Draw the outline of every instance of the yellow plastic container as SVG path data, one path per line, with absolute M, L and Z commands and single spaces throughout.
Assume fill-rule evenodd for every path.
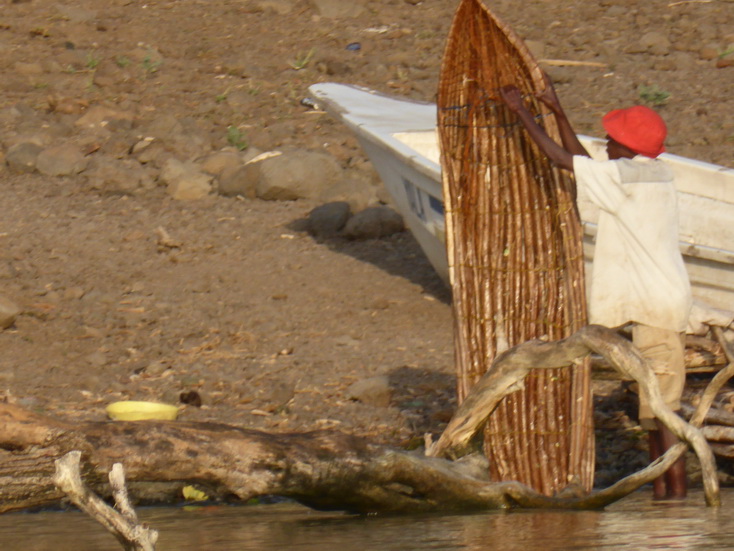
M 175 420 L 179 409 L 175 406 L 156 402 L 138 401 L 120 401 L 108 405 L 106 408 L 107 415 L 114 420 L 134 421 L 141 420 Z

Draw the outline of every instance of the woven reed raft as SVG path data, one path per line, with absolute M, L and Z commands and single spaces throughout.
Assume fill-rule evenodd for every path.
M 572 177 L 549 163 L 501 100 L 497 90 L 504 85 L 516 85 L 540 115 L 537 120 L 556 141 L 559 137 L 554 118 L 533 94 L 545 88 L 543 74 L 523 42 L 479 0 L 462 0 L 454 17 L 442 64 L 438 95 L 438 129 L 440 137 L 449 265 L 453 294 L 458 392 L 460 401 L 501 351 L 533 338 L 562 339 L 586 324 L 582 231 L 574 203 L 575 187 Z M 538 370 L 525 380 L 525 388 L 508 396 L 492 414 L 485 430 L 485 452 L 490 460 L 491 476 L 496 480 L 518 480 L 550 496 L 575 479 L 589 491 L 594 481 L 594 448 L 589 363 L 553 370 Z

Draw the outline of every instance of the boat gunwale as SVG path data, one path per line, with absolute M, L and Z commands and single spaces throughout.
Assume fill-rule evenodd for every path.
M 342 122 L 355 132 L 356 138 L 368 138 L 372 143 L 388 153 L 404 160 L 412 167 L 428 177 L 440 183 L 441 173 L 440 164 L 433 161 L 405 143 L 393 136 L 398 133 L 408 133 L 429 132 L 434 130 L 436 126 L 436 120 L 435 116 L 425 121 L 425 128 L 420 125 L 397 125 L 378 128 L 369 126 L 369 121 L 363 120 L 338 103 L 338 101 L 328 96 L 328 90 L 323 90 L 327 86 L 333 86 L 351 89 L 394 102 L 435 109 L 435 104 L 428 102 L 399 98 L 366 88 L 355 85 L 331 83 L 322 83 L 309 87 L 309 91 L 316 96 L 316 101 L 323 103 L 324 111 Z
M 398 159 L 436 183 L 441 194 L 437 199 L 443 200 L 441 184 L 441 165 L 433 161 L 414 148 L 394 136 L 394 134 L 411 133 L 426 133 L 436 131 L 436 118 L 426 117 L 424 124 L 413 125 L 397 124 L 404 117 L 395 117 L 394 122 L 372 127 L 369 120 L 352 112 L 333 98 L 328 96 L 328 88 L 347 89 L 377 97 L 397 105 L 404 104 L 428 108 L 436 108 L 435 104 L 397 97 L 356 85 L 333 83 L 321 83 L 310 86 L 309 90 L 325 108 L 324 110 L 351 129 L 359 141 L 365 139 L 389 155 Z M 679 239 L 680 250 L 685 256 L 718 262 L 727 265 L 734 265 L 734 251 L 700 244 L 691 239 Z M 662 153 L 661 158 L 672 163 L 734 178 L 734 169 L 669 153 Z M 702 193 L 701 188 L 693 192 L 684 186 L 678 189 L 678 193 L 711 199 L 723 203 L 734 204 L 734 190 L 731 201 L 711 193 Z M 603 146 L 605 140 L 587 135 L 579 134 L 579 139 L 584 143 L 599 147 Z M 594 237 L 596 233 L 596 223 L 583 220 L 584 236 Z

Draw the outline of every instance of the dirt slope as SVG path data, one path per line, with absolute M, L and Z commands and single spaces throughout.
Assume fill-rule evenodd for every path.
M 9 399 L 52 414 L 101 420 L 106 403 L 124 398 L 177 401 L 181 392 L 199 391 L 204 407 L 185 407 L 183 418 L 220 420 L 280 431 L 333 427 L 403 443 L 427 430 L 438 431 L 453 409 L 452 326 L 448 294 L 407 233 L 376 241 L 318 243 L 296 225 L 317 202 L 268 202 L 211 196 L 195 201 L 174 201 L 156 181 L 165 156 L 194 159 L 228 146 L 266 150 L 285 145 L 331 152 L 347 171 L 372 179 L 375 175 L 345 127 L 301 104 L 310 84 L 321 81 L 350 82 L 426 101 L 434 98 L 444 39 L 456 2 L 443 0 L 312 0 L 193 0 L 177 1 L 81 0 L 73 2 L 6 0 L 0 13 L 0 156 L 20 142 L 33 142 L 43 148 L 71 142 L 90 158 L 103 155 L 133 163 L 143 183 L 130 193 L 106 192 L 84 176 L 55 177 L 0 168 L 0 292 L 25 310 L 13 327 L 0 333 L 0 392 Z M 600 115 L 612 108 L 644 100 L 658 104 L 670 127 L 669 151 L 731 166 L 734 135 L 733 54 L 734 5 L 731 1 L 689 2 L 605 0 L 501 1 L 490 3 L 526 39 L 539 58 L 566 61 L 546 64 L 579 132 L 601 136 Z M 130 148 L 154 131 L 162 136 L 162 150 L 143 165 Z M 350 384 L 376 376 L 373 405 L 350 400 Z M 99 105 L 118 114 L 112 123 L 87 127 L 77 121 Z M 392 393 L 389 407 L 377 406 L 386 390 Z

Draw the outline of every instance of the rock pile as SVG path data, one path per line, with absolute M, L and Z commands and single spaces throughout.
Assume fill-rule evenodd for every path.
M 347 170 L 330 153 L 289 146 L 267 151 L 240 142 L 237 132 L 231 131 L 230 146 L 215 151 L 211 140 L 196 121 L 166 115 L 145 122 L 133 113 L 95 104 L 87 108 L 80 107 L 83 113 L 48 112 L 45 116 L 32 113 L 35 129 L 28 124 L 29 115 L 20 105 L 4 110 L 4 118 L 17 121 L 17 129 L 1 159 L 10 171 L 16 173 L 36 173 L 59 179 L 59 183 L 77 182 L 87 189 L 106 195 L 137 195 L 161 185 L 175 200 L 190 201 L 200 199 L 212 193 L 249 200 L 284 201 L 307 199 L 325 202 L 324 208 L 315 210 L 306 229 L 319 238 L 341 235 L 353 239 L 379 238 L 403 230 L 401 216 L 382 203 L 379 182 L 365 170 Z M 49 105 L 58 109 L 59 104 L 50 100 Z

